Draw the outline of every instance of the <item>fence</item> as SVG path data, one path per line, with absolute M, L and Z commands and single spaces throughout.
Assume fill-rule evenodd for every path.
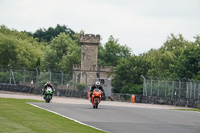
M 182 81 L 179 79 L 173 80 L 175 79 L 170 80 L 164 79 L 166 78 L 158 79 L 160 78 L 153 79 L 152 77 L 146 78 L 143 76 L 142 76 L 144 80 L 143 81 L 143 95 L 146 96 L 167 97 L 165 98 L 182 98 L 198 100 L 200 99 L 200 82 L 196 80 L 188 79 L 184 79 L 184 81 Z
M 58 73 L 54 73 L 50 71 L 44 72 L 38 71 L 37 69 L 30 71 L 24 69 L 20 70 L 9 68 L 0 68 L 0 89 L 2 90 L 19 91 L 37 94 L 41 94 L 41 89 L 47 81 L 51 81 L 56 89 L 55 95 L 60 96 L 78 97 L 87 98 L 87 91 L 89 91 L 87 87 L 81 91 L 76 89 L 77 81 L 75 81 L 76 77 L 73 80 L 73 74 L 66 74 L 61 71 Z M 143 85 L 143 95 L 136 95 L 135 100 L 136 102 L 151 103 L 159 103 L 172 105 L 185 106 L 197 107 L 197 102 L 195 102 L 200 100 L 200 82 L 196 80 L 189 79 L 179 80 L 180 79 L 172 80 L 168 80 L 164 78 L 160 79 L 158 78 L 154 78 L 150 77 L 146 78 L 142 76 L 144 80 Z M 111 93 L 108 97 L 115 101 L 127 102 L 131 102 L 131 94 L 120 94 L 108 92 Z M 107 85 L 106 82 L 104 88 L 111 91 L 111 86 Z M 14 90 L 10 90 L 10 88 L 14 88 Z M 110 83 L 112 81 L 109 81 L 109 85 Z
M 20 92 L 21 91 L 30 93 L 39 94 L 41 93 L 41 89 L 46 82 L 48 81 L 52 82 L 57 91 L 56 91 L 55 95 L 59 96 L 82 97 L 80 96 L 86 97 L 84 92 L 83 91 L 79 94 L 77 88 L 76 90 L 77 81 L 75 77 L 73 80 L 74 73 L 72 74 L 64 74 L 61 70 L 60 73 L 54 73 L 50 71 L 50 70 L 46 72 L 42 72 L 37 69 L 30 71 L 31 70 L 26 70 L 25 68 L 21 70 L 9 68 L 0 68 L 0 84 L 4 84 L 7 86 L 1 86 L 2 90 L 9 90 L 9 86 L 7 85 L 13 85 L 11 86 L 15 89 L 9 91 L 11 91 L 15 90 Z M 125 102 L 130 102 L 131 100 L 131 95 L 129 94 L 122 94 L 112 93 L 111 90 L 111 79 L 100 79 L 96 78 L 96 79 L 93 79 L 95 84 L 96 80 L 104 81 L 102 85 L 106 93 L 106 96 L 110 96 L 108 97 L 113 99 L 111 100 Z M 18 88 L 13 86 L 18 85 Z M 84 91 L 90 91 L 86 89 L 85 89 Z M 86 83 L 87 85 L 87 80 Z
M 71 74 L 64 74 L 61 70 L 60 73 L 52 73 L 50 70 L 46 72 L 41 72 L 36 69 L 32 71 L 27 71 L 26 69 L 20 70 L 13 69 L 9 68 L 0 68 L 0 83 L 8 84 L 13 85 L 22 85 L 33 86 L 36 88 L 42 88 L 43 85 L 48 81 L 52 82 L 54 86 L 58 89 L 73 89 L 73 85 L 72 76 Z

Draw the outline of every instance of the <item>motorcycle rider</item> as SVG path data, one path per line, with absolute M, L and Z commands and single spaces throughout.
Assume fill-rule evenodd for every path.
M 101 86 L 99 81 L 97 81 L 96 80 L 95 85 L 92 86 L 90 90 L 90 100 L 91 102 L 92 93 L 93 95 L 93 90 L 97 88 L 101 90 L 103 94 L 104 92 L 104 90 L 102 86 Z
M 45 98 L 46 94 L 45 96 L 45 92 L 47 89 L 47 87 L 53 88 L 52 89 L 53 94 L 55 90 L 49 81 L 44 85 L 44 86 L 42 90 L 44 96 L 44 100 Z

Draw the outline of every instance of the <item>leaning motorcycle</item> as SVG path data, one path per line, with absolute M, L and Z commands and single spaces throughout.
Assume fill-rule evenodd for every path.
M 46 103 L 49 103 L 51 101 L 53 93 L 53 91 L 51 87 L 47 87 L 47 89 L 45 91 L 45 98 L 44 98 Z
M 101 99 L 102 91 L 99 89 L 97 88 L 93 90 L 93 94 L 92 95 L 91 100 L 93 107 L 94 108 L 98 108 L 98 104 L 100 103 Z

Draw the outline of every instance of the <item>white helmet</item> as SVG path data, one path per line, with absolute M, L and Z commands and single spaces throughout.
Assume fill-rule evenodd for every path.
M 95 85 L 98 86 L 100 86 L 100 82 L 98 81 L 96 81 Z

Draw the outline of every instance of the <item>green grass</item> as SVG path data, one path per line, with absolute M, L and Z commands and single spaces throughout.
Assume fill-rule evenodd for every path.
M 78 124 L 78 123 L 50 112 L 38 108 L 33 106 L 26 103 L 24 102 L 38 102 L 40 101 L 25 99 L 16 99 L 4 98 L 0 98 L 0 132 L 17 133 L 42 133 L 44 132 L 53 133 L 102 133 L 104 132 L 84 125 Z
M 189 111 L 195 111 L 200 112 L 200 109 L 176 109 L 174 110 L 178 110 Z

